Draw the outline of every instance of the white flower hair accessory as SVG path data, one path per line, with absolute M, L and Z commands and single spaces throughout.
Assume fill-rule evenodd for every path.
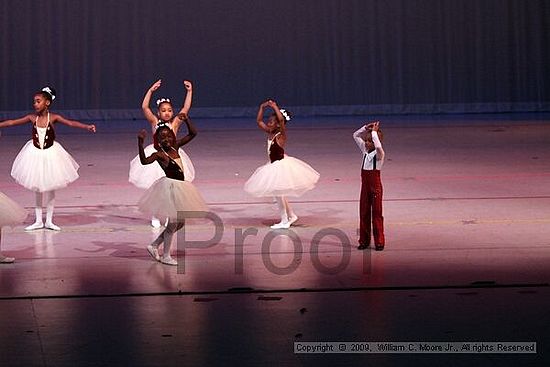
M 168 98 L 160 98 L 162 99 L 157 99 L 156 103 L 157 107 L 161 105 L 160 104 L 165 102 L 170 103 L 171 103 L 171 100 Z
M 56 98 L 54 93 L 50 87 L 44 87 L 43 89 L 42 87 L 42 91 L 48 93 L 51 97 L 52 101 Z
M 160 127 L 164 126 L 169 127 L 169 123 L 170 122 L 166 121 L 159 120 L 157 123 L 157 130 Z
M 290 116 L 289 112 L 284 109 L 280 109 L 280 111 L 283 116 L 287 122 L 291 120 L 291 116 Z

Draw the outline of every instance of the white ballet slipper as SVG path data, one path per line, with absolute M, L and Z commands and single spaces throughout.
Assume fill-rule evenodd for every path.
M 299 218 L 295 215 L 291 215 L 293 216 L 289 217 L 289 221 L 288 222 L 289 226 L 296 222 L 298 219 Z
M 31 231 L 44 228 L 44 224 L 40 221 L 39 223 L 38 221 L 34 223 L 26 227 L 25 226 L 25 231 Z
M 154 260 L 159 261 L 160 261 L 160 256 L 158 251 L 158 247 L 152 246 L 153 245 L 148 245 L 147 248 L 147 250 L 150 255 Z
M 163 256 L 160 260 L 161 263 L 168 265 L 177 266 L 178 264 L 176 260 L 169 255 L 167 256 Z
M 44 228 L 45 228 L 56 231 L 60 231 L 61 229 L 60 227 L 56 225 L 52 222 L 46 222 L 44 226 Z
M 290 226 L 290 222 L 286 221 L 287 222 L 280 222 L 275 224 L 269 227 L 272 229 L 288 229 Z
M 16 259 L 12 257 L 8 257 L 1 255 L 0 256 L 0 263 L 5 264 L 9 264 L 14 262 L 15 260 Z

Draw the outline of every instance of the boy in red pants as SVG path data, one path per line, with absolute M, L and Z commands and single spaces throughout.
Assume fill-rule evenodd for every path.
M 384 228 L 383 222 L 382 207 L 383 188 L 380 176 L 380 170 L 383 165 L 385 154 L 381 143 L 382 137 L 382 133 L 379 128 L 379 122 L 377 121 L 366 125 L 354 132 L 353 136 L 359 148 L 363 154 L 361 177 L 360 211 L 359 250 L 367 249 L 370 245 L 371 235 L 371 223 L 375 246 L 375 251 L 382 251 L 385 245 Z

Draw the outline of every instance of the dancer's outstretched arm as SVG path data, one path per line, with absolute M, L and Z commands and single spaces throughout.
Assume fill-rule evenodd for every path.
M 6 120 L 2 122 L 0 122 L 0 128 L 14 126 L 22 124 L 29 122 L 32 122 L 32 117 L 34 116 L 30 114 L 23 117 L 15 119 Z
M 71 127 L 84 129 L 95 133 L 96 131 L 96 126 L 93 124 L 85 124 L 81 122 L 75 120 L 71 120 L 67 119 L 60 115 L 56 114 L 51 114 L 51 122 L 59 122 L 66 125 Z

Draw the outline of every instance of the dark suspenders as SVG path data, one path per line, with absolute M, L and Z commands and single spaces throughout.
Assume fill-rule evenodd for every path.
M 376 163 L 377 157 L 378 156 L 374 155 L 373 160 L 373 170 L 376 170 Z M 364 169 L 363 166 L 364 168 L 366 157 L 367 157 L 367 153 L 365 153 L 364 156 L 362 164 L 362 167 L 360 168 Z

